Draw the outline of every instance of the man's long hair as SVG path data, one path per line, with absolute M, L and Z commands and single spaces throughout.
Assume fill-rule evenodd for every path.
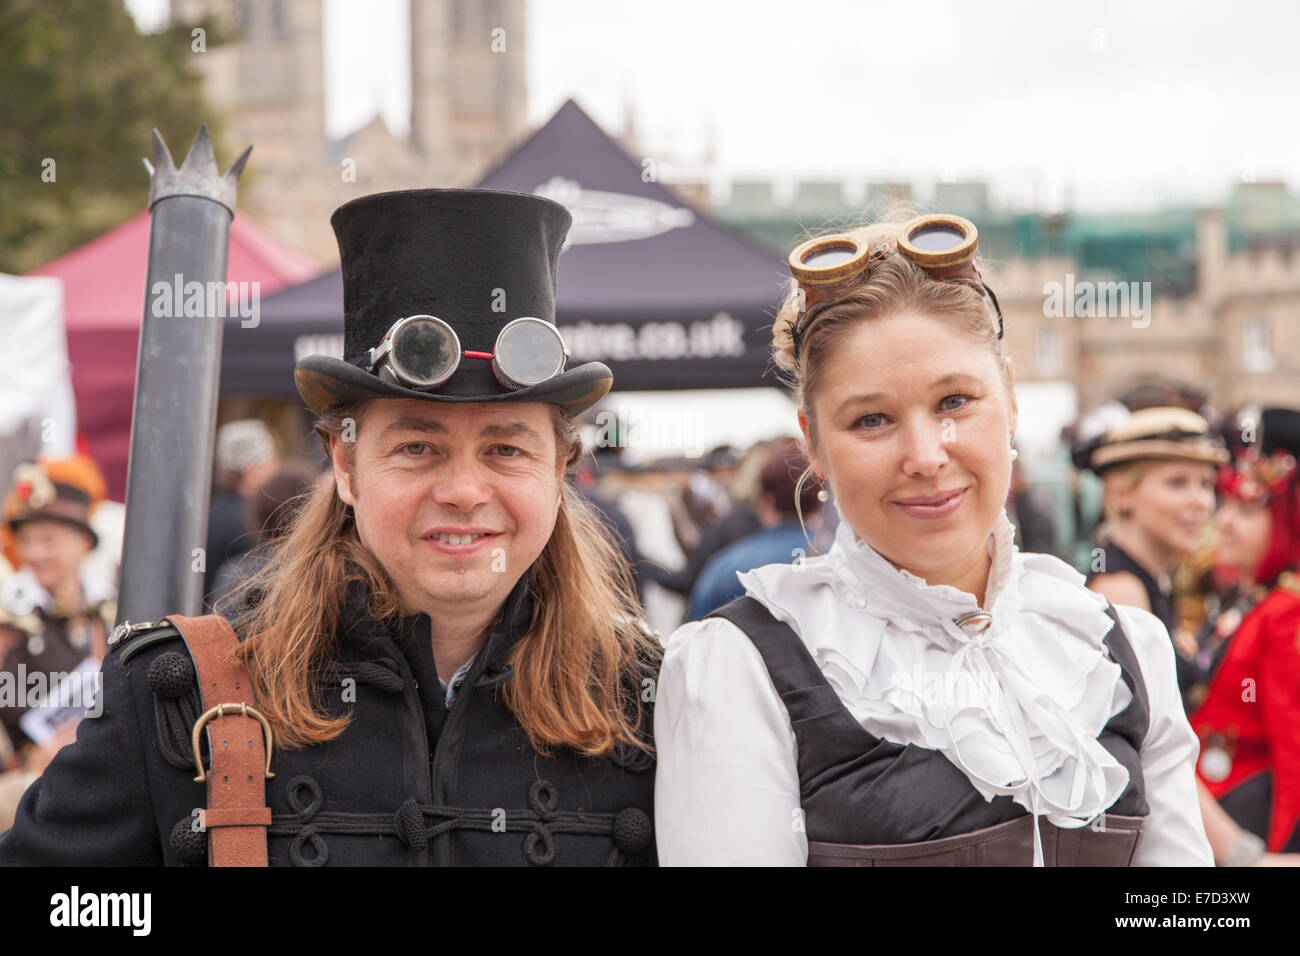
M 651 701 L 661 648 L 657 635 L 647 627 L 627 563 L 603 520 L 565 480 L 553 533 L 532 568 L 532 624 L 509 653 L 514 672 L 503 686 L 504 699 L 538 753 L 564 746 L 592 755 L 607 755 L 617 746 L 651 750 L 645 729 L 643 701 Z M 248 666 L 257 705 L 270 722 L 278 745 L 291 749 L 330 740 L 340 734 L 350 719 L 324 713 L 314 693 L 329 683 L 348 586 L 359 580 L 370 594 L 369 612 L 382 621 L 402 614 L 391 578 L 360 540 L 352 508 L 339 499 L 332 474 L 326 474 L 307 497 L 286 534 L 276 542 L 271 562 L 243 587 L 248 614 L 237 618 L 243 640 L 236 654 Z M 558 454 L 566 460 L 566 476 L 582 457 L 582 442 L 572 421 L 558 406 L 551 406 Z M 347 421 L 360 422 L 364 403 L 351 404 L 328 412 L 315 426 L 329 453 L 330 436 L 340 436 Z M 353 454 L 355 445 L 347 442 L 344 454 Z

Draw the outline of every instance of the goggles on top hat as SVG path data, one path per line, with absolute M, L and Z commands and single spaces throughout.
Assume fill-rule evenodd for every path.
M 394 384 L 421 390 L 435 390 L 451 378 L 460 365 L 462 357 L 491 361 L 494 376 L 504 388 L 517 390 L 541 383 L 561 373 L 569 356 L 568 349 L 555 325 L 542 319 L 529 316 L 514 319 L 501 329 L 492 352 L 464 350 L 451 324 L 433 315 L 418 314 L 401 318 L 390 327 L 377 347 L 370 349 L 369 371 Z
M 852 236 L 841 234 L 812 239 L 796 247 L 788 256 L 788 265 L 802 295 L 801 308 L 791 331 L 794 359 L 798 361 L 801 340 L 808 327 L 800 322 L 817 303 L 842 294 L 868 279 L 875 263 L 889 255 L 901 254 L 937 281 L 965 280 L 978 283 L 991 300 L 998 319 L 998 339 L 1003 336 L 1003 318 L 996 296 L 983 280 L 974 263 L 978 242 L 977 228 L 968 220 L 955 215 L 933 214 L 917 217 L 905 224 L 897 238 L 897 250 L 879 247 L 871 248 Z

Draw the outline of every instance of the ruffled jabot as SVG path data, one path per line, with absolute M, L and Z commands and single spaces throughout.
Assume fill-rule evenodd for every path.
M 875 736 L 942 752 L 987 800 L 1006 794 L 1030 812 L 1066 829 L 1086 825 L 1113 804 L 1128 784 L 1128 771 L 1096 739 L 1108 720 L 1129 704 L 1132 695 L 1102 642 L 1112 627 L 1105 598 L 1085 588 L 1083 575 L 1051 555 L 1020 553 L 1014 543 L 1014 529 L 1004 511 L 988 540 L 992 562 L 983 610 L 972 594 L 950 586 L 933 584 L 888 562 L 841 520 L 829 553 L 794 565 L 773 564 L 739 575 L 748 592 L 798 633 L 852 715 Z M 1035 826 L 1035 866 L 1042 866 L 1041 836 Z

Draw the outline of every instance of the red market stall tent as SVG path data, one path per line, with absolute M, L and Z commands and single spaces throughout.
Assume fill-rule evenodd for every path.
M 104 472 L 110 498 L 124 500 L 139 334 L 145 301 L 150 225 L 150 214 L 143 211 L 121 225 L 30 273 L 63 279 L 68 350 L 79 428 L 87 436 L 92 454 Z M 232 282 L 257 282 L 262 297 L 316 275 L 320 270 L 309 258 L 283 245 L 241 213 L 232 220 L 227 279 Z

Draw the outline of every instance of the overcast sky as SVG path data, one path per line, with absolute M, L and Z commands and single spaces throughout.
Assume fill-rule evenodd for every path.
M 1221 201 L 1242 178 L 1300 180 L 1300 4 L 1292 2 L 1173 2 L 1169 0 L 1079 0 L 1068 5 L 1014 0 L 884 3 L 859 0 L 661 0 L 528 0 L 528 116 L 540 125 L 571 95 L 610 132 L 621 133 L 630 102 L 648 156 L 700 164 L 712 148 L 716 176 L 914 181 L 923 199 L 935 179 L 988 179 L 996 201 L 1017 207 L 1119 209 Z M 346 134 L 380 109 L 395 132 L 408 127 L 406 0 L 326 0 L 327 115 L 331 135 Z M 145 28 L 165 14 L 166 0 L 127 0 Z

